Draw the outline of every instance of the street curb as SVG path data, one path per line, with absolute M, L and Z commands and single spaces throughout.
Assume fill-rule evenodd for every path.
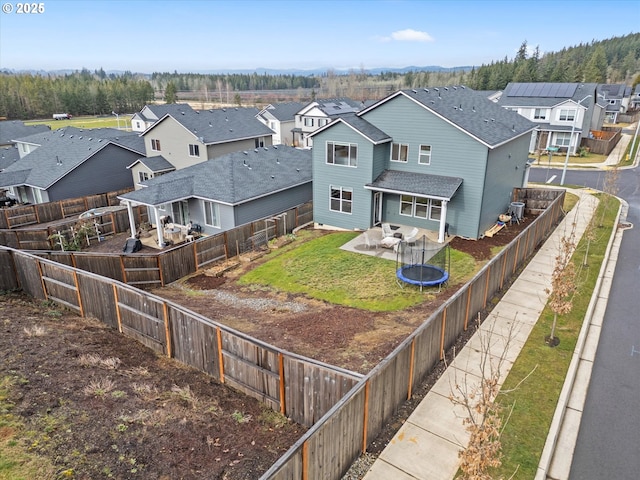
M 620 204 L 612 232 L 609 240 L 590 302 L 588 306 L 568 370 L 559 398 L 540 459 L 535 480 L 546 480 L 552 460 L 567 407 L 573 388 L 578 368 L 581 361 L 584 347 L 596 305 L 602 289 L 602 284 L 605 272 L 609 265 L 611 252 L 613 244 L 617 237 L 622 237 L 624 230 L 617 227 L 624 209 L 625 219 L 628 208 L 628 203 L 619 197 Z M 615 261 L 617 262 L 617 255 Z

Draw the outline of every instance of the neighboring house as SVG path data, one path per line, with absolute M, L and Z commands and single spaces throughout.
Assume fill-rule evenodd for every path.
M 298 111 L 295 116 L 295 124 L 293 130 L 293 142 L 294 146 L 304 148 L 312 148 L 313 142 L 309 135 L 326 125 L 339 116 L 357 112 L 362 109 L 366 104 L 354 101 L 348 98 L 334 98 L 332 99 L 319 99 L 311 102 Z
M 136 189 L 142 188 L 141 184 L 149 179 L 157 177 L 175 170 L 175 167 L 162 156 L 158 154 L 158 156 L 140 158 L 126 168 L 131 169 Z
M 0 172 L 1 172 L 14 163 L 20 159 L 20 155 L 16 146 L 12 146 L 14 147 L 0 149 Z
M 498 104 L 506 109 L 514 111 L 538 125 L 538 133 L 532 137 L 529 152 L 543 151 L 552 147 L 566 152 L 569 147 L 573 155 L 577 152 L 582 136 L 588 136 L 591 130 L 601 130 L 604 119 L 604 105 L 599 103 L 596 90 L 597 84 L 593 83 L 509 83 L 498 100 Z
M 142 188 L 118 197 L 131 206 L 143 205 L 149 207 L 149 217 L 154 225 L 162 225 L 161 217 L 169 215 L 174 223 L 185 225 L 190 222 L 202 226 L 204 234 L 216 234 L 253 221 L 275 215 L 311 200 L 312 196 L 312 176 L 311 151 L 280 145 L 233 153 L 169 173 L 146 182 Z M 163 243 L 161 230 L 157 242 Z
M 131 119 L 131 125 L 132 131 L 139 132 L 143 132 L 150 127 L 161 118 L 168 114 L 175 116 L 179 115 L 183 112 L 187 112 L 192 113 L 194 110 L 187 104 L 163 104 L 161 105 L 145 105 L 140 112 L 136 112 Z
M 626 113 L 630 103 L 631 92 L 631 88 L 623 84 L 599 84 L 597 90 L 599 99 L 603 101 L 606 106 L 605 109 L 605 122 L 612 124 L 618 123 L 618 115 L 621 113 Z
M 252 149 L 272 145 L 273 131 L 256 118 L 258 112 L 257 108 L 231 108 L 199 111 L 183 111 L 176 115 L 169 112 L 141 134 L 145 145 L 146 157 L 162 156 L 177 170 L 233 152 Z
M 9 196 L 23 203 L 41 203 L 119 190 L 132 187 L 131 173 L 125 168 L 130 165 L 144 153 L 143 143 L 137 134 L 108 129 L 83 130 L 71 127 L 68 127 L 44 134 L 38 134 L 19 141 L 36 148 L 13 163 L 0 174 L 0 188 L 9 188 Z
M 633 109 L 640 109 L 640 83 L 636 85 L 630 100 L 630 108 Z
M 50 132 L 50 127 L 46 125 L 36 125 L 28 126 L 24 124 L 24 122 L 16 120 L 10 121 L 0 121 L 0 148 L 9 148 L 15 146 L 16 140 L 17 139 L 39 133 Z
M 273 139 L 273 144 L 277 145 L 281 144 L 293 146 L 293 133 L 292 131 L 295 126 L 295 115 L 306 105 L 300 102 L 289 102 L 285 103 L 270 104 L 259 112 L 256 118 L 266 125 L 274 132 Z
M 318 227 L 364 230 L 384 222 L 413 226 L 437 231 L 440 242 L 444 241 L 445 232 L 474 239 L 481 237 L 509 207 L 513 188 L 524 186 L 530 139 L 536 125 L 517 114 L 500 107 L 483 95 L 464 87 L 447 87 L 399 91 L 357 114 L 343 116 L 312 134 L 314 143 L 313 156 L 314 221 Z

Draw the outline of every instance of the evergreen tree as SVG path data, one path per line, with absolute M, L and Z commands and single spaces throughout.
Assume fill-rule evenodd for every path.
M 169 104 L 173 103 L 177 103 L 177 89 L 176 84 L 172 81 L 170 81 L 167 85 L 165 90 L 165 94 L 164 98 L 165 102 Z
M 584 71 L 584 81 L 591 83 L 606 83 L 607 77 L 607 60 L 604 48 L 603 46 L 597 46 L 585 66 Z

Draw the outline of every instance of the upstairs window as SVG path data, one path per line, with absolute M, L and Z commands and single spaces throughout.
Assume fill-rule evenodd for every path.
M 326 163 L 331 164 L 344 166 L 357 167 L 357 144 L 343 143 L 331 142 L 327 142 L 327 150 Z
M 393 143 L 392 146 L 391 157 L 391 161 L 407 163 L 408 159 L 408 155 L 409 147 L 407 144 Z
M 418 163 L 424 165 L 428 165 L 430 164 L 431 154 L 431 146 L 429 145 L 420 145 L 419 150 L 419 156 Z
M 313 127 L 314 125 L 314 119 L 312 118 L 304 118 L 304 126 L 309 127 Z
M 143 182 L 150 179 L 148 178 L 150 178 L 148 173 L 143 171 L 139 171 L 141 172 L 138 172 L 139 180 L 141 182 Z
M 546 120 L 547 116 L 547 109 L 543 109 L 537 108 L 534 111 L 534 120 Z
M 562 121 L 566 121 L 573 122 L 575 119 L 575 113 L 576 111 L 572 109 L 561 109 L 559 113 L 559 120 Z
M 189 144 L 189 156 L 194 157 L 199 157 L 199 145 L 193 144 Z
M 160 140 L 156 139 L 151 139 L 151 149 L 154 151 L 161 151 Z

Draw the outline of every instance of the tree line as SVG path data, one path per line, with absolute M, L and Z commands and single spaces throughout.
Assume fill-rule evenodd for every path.
M 399 89 L 464 84 L 476 90 L 502 90 L 510 82 L 569 82 L 624 83 L 634 86 L 640 82 L 640 34 L 637 33 L 565 48 L 558 52 L 541 53 L 538 47 L 531 49 L 525 39 L 513 59 L 506 58 L 470 70 L 389 72 L 371 74 L 362 68 L 342 74 L 330 70 L 320 75 L 271 74 L 263 73 L 205 74 L 166 72 L 147 75 L 125 72 L 121 74 L 106 74 L 102 68 L 93 72 L 86 69 L 69 74 L 59 75 L 17 74 L 0 70 L 0 117 L 15 119 L 48 118 L 54 113 L 69 113 L 73 115 L 93 115 L 136 112 L 155 99 L 171 102 L 197 99 L 202 102 L 239 103 L 241 92 L 252 92 L 252 101 L 242 94 L 243 103 L 259 104 L 293 100 L 308 101 L 313 97 L 324 98 L 346 96 L 356 100 L 377 100 Z

